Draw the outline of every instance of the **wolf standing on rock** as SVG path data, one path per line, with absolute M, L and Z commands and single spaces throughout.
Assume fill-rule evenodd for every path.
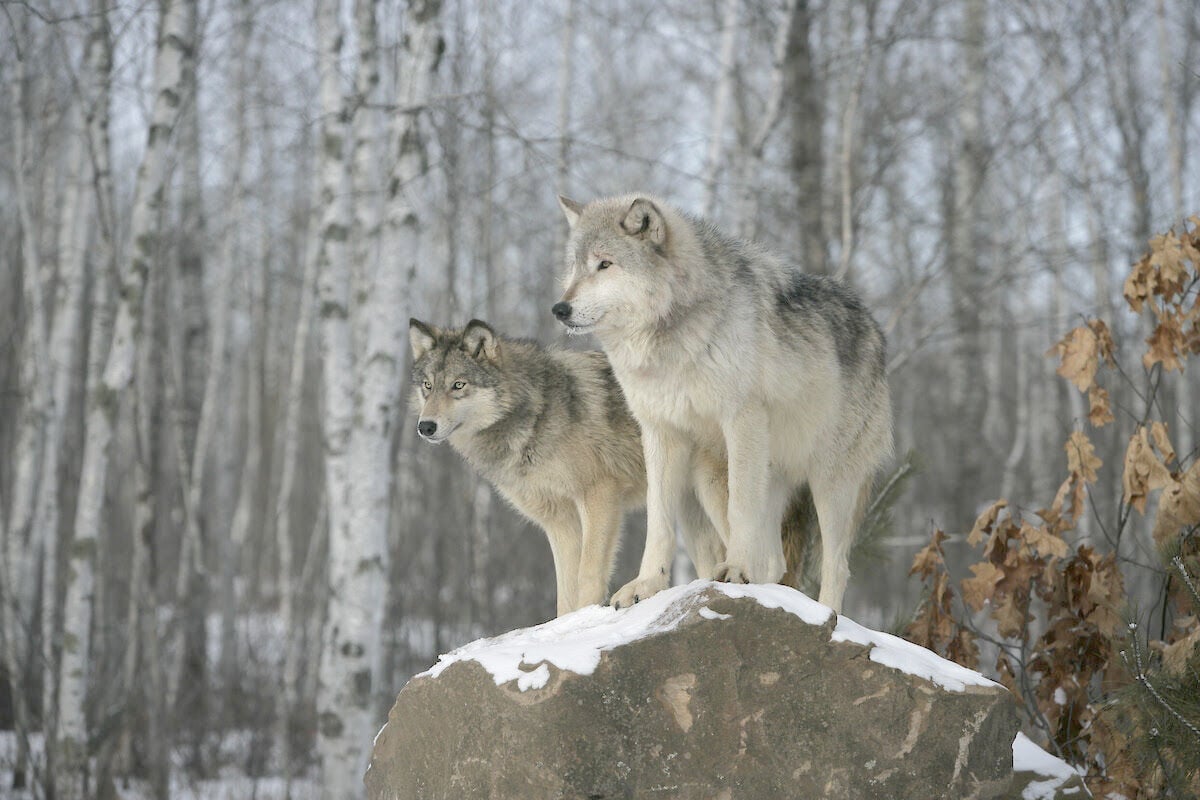
M 839 611 L 849 573 L 848 555 L 877 470 L 892 454 L 892 427 L 882 332 L 858 297 L 836 280 L 808 274 L 754 244 L 727 237 L 710 224 L 645 195 L 634 194 L 581 204 L 559 198 L 571 229 L 566 250 L 565 292 L 552 311 L 572 334 L 596 333 L 641 429 L 648 480 L 646 545 L 638 577 L 612 596 L 613 606 L 627 606 L 666 587 L 683 497 L 693 488 L 726 548 L 713 574 L 723 581 L 765 583 L 780 580 L 786 565 L 778 531 L 788 502 L 806 484 L 811 487 L 821 531 L 822 551 L 820 601 Z M 712 550 L 709 530 L 689 527 L 681 526 L 690 550 Z
M 500 339 L 486 323 L 474 319 L 462 330 L 440 329 L 412 319 L 409 338 L 413 355 L 413 405 L 419 409 L 418 434 L 431 443 L 449 442 L 520 511 L 543 528 L 549 538 L 556 571 L 558 615 L 605 600 L 625 512 L 645 506 L 645 475 L 638 429 L 603 354 L 547 349 L 527 341 Z

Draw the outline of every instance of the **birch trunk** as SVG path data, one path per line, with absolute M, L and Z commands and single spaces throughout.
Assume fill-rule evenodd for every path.
M 783 18 L 776 30 L 769 92 L 759 122 L 750 136 L 747 148 L 748 154 L 741 161 L 743 171 L 738 180 L 739 196 L 735 220 L 740 235 L 746 238 L 754 239 L 757 233 L 758 201 L 758 179 L 763 169 L 766 144 L 781 115 L 786 89 L 785 70 L 789 45 L 794 19 L 799 12 L 800 0 L 787 0 Z
M 206 354 L 209 337 L 208 316 L 205 305 L 204 277 L 207 260 L 204 251 L 207 221 L 204 213 L 201 171 L 201 133 L 198 109 L 199 87 L 195 59 L 188 60 L 183 73 L 184 98 L 179 121 L 179 144 L 181 168 L 180 216 L 177 254 L 172 275 L 173 305 L 178 323 L 168 331 L 172 357 L 164 390 L 165 411 L 176 459 L 175 477 L 185 501 L 183 505 L 179 572 L 186 609 L 180 622 L 178 656 L 172 651 L 169 665 L 180 663 L 179 676 L 166 678 L 169 706 L 177 718 L 190 721 L 189 766 L 197 772 L 203 758 L 201 732 L 208 720 L 209 708 L 206 691 L 191 692 L 175 705 L 173 687 L 186 675 L 186 684 L 197 687 L 208 687 L 206 614 L 209 606 L 209 585 L 203 570 L 194 569 L 198 521 L 188 510 L 186 499 L 192 491 L 189 469 L 179 469 L 179 458 L 186 460 L 196 451 L 207 378 Z M 199 53 L 201 28 L 197 4 L 189 5 L 188 31 Z M 164 660 L 156 652 L 155 662 L 161 666 Z
M 740 8 L 741 0 L 725 0 L 721 26 L 721 41 L 719 55 L 719 69 L 710 122 L 709 139 L 704 171 L 704 191 L 700 213 L 702 217 L 710 218 L 716 205 L 717 185 L 721 167 L 725 131 L 733 89 Z
M 278 556 L 278 577 L 281 625 L 284 632 L 284 652 L 280 704 L 277 710 L 275 739 L 280 749 L 280 762 L 289 795 L 293 772 L 291 720 L 296 710 L 298 701 L 301 632 L 296 629 L 296 587 L 294 579 L 294 534 L 292 528 L 292 504 L 300 449 L 301 427 L 308 347 L 312 329 L 317 268 L 316 247 L 310 244 L 306 253 L 291 354 L 281 438 L 282 444 L 280 475 L 274 507 L 275 537 Z
M 19 377 L 22 394 L 26 399 L 21 405 L 14 453 L 17 459 L 13 472 L 6 529 L 5 588 L 3 599 L 6 673 L 12 681 L 18 750 L 13 779 L 14 787 L 25 785 L 28 762 L 28 730 L 30 711 L 26 695 L 17 685 L 24 676 L 34 628 L 35 556 L 40 548 L 39 531 L 33 525 L 43 440 L 44 413 L 48 400 L 45 316 L 40 271 L 39 239 L 34 220 L 25 171 L 26 121 L 24 92 L 26 79 L 24 53 L 18 50 L 10 86 L 15 112 L 12 116 L 14 172 L 21 240 L 21 278 L 24 306 L 28 311 L 20 358 Z M 21 21 L 26 33 L 19 38 L 23 42 L 31 42 L 24 14 Z M 23 642 L 18 631 L 29 631 Z
M 110 55 L 105 21 L 101 17 L 89 36 L 84 57 L 84 75 L 79 102 L 73 111 L 58 240 L 59 265 L 49 350 L 48 377 L 51 384 L 43 440 L 43 452 L 34 525 L 44 539 L 43 572 L 42 656 L 46 674 L 42 707 L 52 733 L 56 726 L 58 667 L 60 655 L 58 571 L 61 503 L 59 477 L 64 431 L 72 390 L 75 386 L 82 343 L 83 303 L 87 279 L 85 257 L 93 203 L 87 141 L 90 134 L 87 122 L 96 111 L 92 104 L 105 95 L 100 85 L 109 81 Z
M 389 456 L 392 432 L 399 403 L 400 360 L 405 348 L 405 321 L 394 310 L 403 306 L 409 270 L 402 265 L 363 265 L 371 287 L 353 313 L 362 315 L 365 338 L 348 388 L 342 370 L 354 364 L 346 331 L 350 308 L 345 301 L 346 271 L 327 255 L 322 286 L 322 324 L 326 362 L 326 441 L 330 531 L 329 552 L 329 614 L 320 669 L 318 748 L 321 756 L 325 790 L 334 797 L 358 796 L 373 726 L 372 683 L 379 670 L 389 500 L 393 471 Z M 419 120 L 425 110 L 442 47 L 438 26 L 440 0 L 416 0 L 409 5 L 397 79 L 398 107 L 389 136 L 393 166 L 386 191 L 381 253 L 413 262 L 419 257 L 419 201 L 427 162 Z M 322 40 L 322 104 L 327 120 L 338 104 L 336 77 L 328 74 L 337 53 L 335 7 L 325 0 L 318 5 Z M 331 184 L 339 178 L 340 144 L 327 132 L 323 137 Z M 323 230 L 329 245 L 336 228 L 327 224 Z
M 316 0 L 321 119 L 318 166 L 321 183 L 321 223 L 318 230 L 320 318 L 319 322 L 324 391 L 323 432 L 330 539 L 330 597 L 321 651 L 317 705 L 318 736 L 317 748 L 322 767 L 322 783 L 330 797 L 347 798 L 359 795 L 363 728 L 369 726 L 362 709 L 353 705 L 355 681 L 370 686 L 370 655 L 354 635 L 369 625 L 370 605 L 350 596 L 354 550 L 347 519 L 351 509 L 349 447 L 354 397 L 353 353 L 350 308 L 350 269 L 346 243 L 352 221 L 347 206 L 346 104 L 338 71 L 343 36 L 340 0 Z
M 982 431 L 987 398 L 984 383 L 978 377 L 985 355 L 984 330 L 979 303 L 982 293 L 982 267 L 979 260 L 977 230 L 980 217 L 985 164 L 983 129 L 983 97 L 986 63 L 985 41 L 986 23 L 986 0 L 967 0 L 962 25 L 963 97 L 958 109 L 958 138 L 952 163 L 950 201 L 947 208 L 947 261 L 958 350 L 951 362 L 951 395 L 956 406 L 963 409 L 967 431 Z M 983 454 L 966 458 L 954 486 L 953 525 L 968 525 L 974 517 L 974 503 L 983 475 Z
M 840 248 L 838 266 L 834 276 L 843 281 L 848 277 L 855 244 L 853 204 L 855 184 L 853 168 L 860 154 L 859 137 L 856 120 L 866 79 L 867 71 L 871 61 L 875 30 L 876 2 L 868 2 L 865 7 L 866 18 L 861 52 L 857 60 L 854 75 L 847 88 L 841 119 L 841 132 L 839 150 L 839 177 L 841 192 L 840 235 Z M 850 46 L 854 15 L 854 6 L 847 6 L 844 11 L 847 30 L 846 42 Z
M 136 182 L 130 234 L 132 252 L 122 267 L 114 327 L 101 376 L 88 393 L 87 425 L 75 526 L 64 606 L 64 636 L 58 752 L 61 776 L 83 776 L 87 753 L 87 733 L 84 712 L 89 660 L 89 633 L 92 615 L 93 561 L 99 538 L 112 435 L 118 408 L 131 382 L 140 329 L 142 298 L 156 249 L 158 213 L 163 201 L 167 159 L 167 148 L 178 112 L 182 66 L 191 55 L 186 26 L 188 5 L 196 0 L 172 0 L 163 5 L 155 61 L 155 95 L 146 148 Z M 74 797 L 82 786 L 73 780 L 59 789 L 62 797 Z
M 797 217 L 799 224 L 799 251 L 802 265 L 807 272 L 824 274 L 829 271 L 828 252 L 823 223 L 824 172 L 823 133 L 824 108 L 820 79 L 816 70 L 809 38 L 813 14 L 808 0 L 799 0 L 791 17 L 783 65 L 791 117 L 791 143 L 789 155 L 789 167 L 797 192 Z
M 251 531 L 260 529 L 259 505 L 263 456 L 262 437 L 262 365 L 251 355 L 245 374 L 246 385 L 245 448 L 238 481 L 238 494 L 228 536 L 220 538 L 220 585 L 218 599 L 220 614 L 220 644 L 218 668 L 226 713 L 224 724 L 231 725 L 232 702 L 237 695 L 238 673 L 236 622 L 240 591 L 238 571 L 243 549 Z M 245 177 L 249 150 L 248 107 L 252 18 L 249 0 L 239 0 L 236 11 L 234 84 L 237 88 L 232 123 L 236 141 L 229 187 L 230 202 L 226 221 L 225 248 L 221 268 L 221 290 L 240 318 L 244 315 L 255 317 L 261 301 L 257 294 L 265 265 L 249 257 L 241 246 L 247 200 Z M 234 275 L 253 273 L 251 291 L 233 291 Z M 260 323 L 251 325 L 248 338 L 254 350 L 265 334 Z M 202 485 L 203 461 L 193 466 L 192 481 Z M 202 414 L 216 413 L 216 406 L 202 410 Z M 229 364 L 219 365 L 219 374 L 227 372 Z M 225 320 L 222 327 L 228 328 L 232 322 Z M 222 336 L 228 341 L 229 333 L 227 329 Z M 214 392 L 222 391 L 214 384 Z M 218 402 L 216 393 L 211 400 Z
M 560 43 L 560 68 L 557 104 L 558 145 L 555 168 L 555 189 L 559 196 L 569 195 L 570 164 L 572 139 L 571 124 L 576 61 L 577 0 L 566 0 Z M 487 182 L 485 186 L 484 223 L 481 239 L 486 261 L 484 275 L 488 304 L 494 308 L 500 287 L 495 279 L 495 249 L 493 240 L 494 192 L 496 169 L 496 99 L 492 75 L 495 62 L 492 25 L 488 23 L 482 35 L 485 55 L 484 123 L 486 140 Z M 555 226 L 552 255 L 549 261 L 551 273 L 535 283 L 543 288 L 537 296 L 536 329 L 541 336 L 549 335 L 554 322 L 549 310 L 555 301 L 559 271 L 565 248 L 567 232 L 565 226 Z M 495 313 L 489 308 L 489 323 L 496 324 Z M 488 1 L 484 13 L 491 14 L 494 4 Z M 479 508 L 485 515 L 490 514 L 490 506 Z

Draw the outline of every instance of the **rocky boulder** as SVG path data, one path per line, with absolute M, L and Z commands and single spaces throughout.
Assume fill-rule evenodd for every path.
M 405 686 L 377 739 L 366 779 L 369 798 L 733 798 L 1003 798 L 1013 791 L 1013 744 L 1018 725 L 1014 700 L 1003 687 L 903 640 L 862 627 L 786 587 L 726 585 L 699 581 L 663 592 L 625 611 L 593 606 L 539 626 L 475 642 L 448 655 Z

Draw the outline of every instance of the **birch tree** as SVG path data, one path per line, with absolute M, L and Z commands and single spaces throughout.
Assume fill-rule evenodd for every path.
M 813 14 L 807 0 L 798 0 L 790 18 L 783 67 L 787 82 L 786 95 L 791 113 L 791 137 L 788 163 L 797 192 L 796 218 L 799 224 L 801 263 L 807 271 L 815 273 L 829 272 L 828 252 L 823 223 L 824 172 L 823 135 L 824 106 L 822 83 L 817 72 L 812 46 L 809 40 Z
M 103 500 L 116 413 L 131 381 L 139 337 L 143 293 L 155 253 L 159 209 L 163 201 L 168 145 L 178 112 L 183 64 L 191 55 L 186 23 L 189 4 L 196 0 L 165 0 L 161 7 L 154 70 L 154 100 L 146 147 L 138 173 L 130 231 L 131 253 L 122 265 L 112 338 L 108 344 L 103 374 L 89 392 L 85 443 L 64 610 L 64 639 L 58 743 L 59 772 L 66 784 L 59 789 L 64 797 L 83 796 L 78 778 L 83 775 L 87 754 L 87 732 L 84 712 L 89 660 L 89 640 L 94 586 L 93 561 L 102 529 Z
M 984 333 L 980 318 L 980 301 L 982 294 L 977 229 L 981 215 L 982 190 L 986 160 L 983 121 L 983 98 L 986 63 L 985 56 L 986 3 L 982 0 L 967 0 L 963 7 L 962 38 L 963 79 L 962 98 L 958 105 L 958 139 L 947 186 L 950 190 L 947 204 L 947 266 L 950 277 L 955 328 L 960 340 L 958 357 L 954 361 L 950 387 L 955 404 L 969 419 L 968 430 L 981 431 L 985 406 L 983 383 L 974 374 L 982 366 Z M 966 524 L 973 515 L 973 487 L 980 483 L 982 458 L 973 457 L 964 460 L 956 487 L 959 502 L 954 516 L 955 524 Z
M 20 636 L 19 631 L 33 632 L 34 558 L 42 544 L 39 530 L 33 525 L 42 452 L 45 409 L 49 401 L 47 342 L 38 230 L 35 224 L 27 176 L 26 153 L 28 144 L 25 94 L 27 46 L 31 42 L 27 16 L 22 14 L 21 27 L 14 30 L 15 69 L 9 85 L 14 111 L 12 122 L 14 177 L 21 244 L 21 282 L 27 318 L 19 358 L 19 382 L 22 396 L 16 438 L 15 462 L 7 504 L 5 589 L 3 596 L 6 672 L 16 682 L 24 673 L 32 635 Z M 28 728 L 31 712 L 26 695 L 19 690 L 13 692 L 18 749 L 13 779 L 15 787 L 25 785 L 28 756 Z
M 349 797 L 359 793 L 372 721 L 372 680 L 379 668 L 389 502 L 393 471 L 389 456 L 399 397 L 400 368 L 405 347 L 406 323 L 394 310 L 403 307 L 407 281 L 419 256 L 423 177 L 428 168 L 420 119 L 425 112 L 442 49 L 439 0 L 415 0 L 406 6 L 405 29 L 397 78 L 397 107 L 389 134 L 389 159 L 392 165 L 386 190 L 380 250 L 390 260 L 361 267 L 369 291 L 346 302 L 347 270 L 343 259 L 340 272 L 327 251 L 322 278 L 323 355 L 326 371 L 326 444 L 330 537 L 329 547 L 330 595 L 318 701 L 320 751 L 325 789 L 334 796 Z M 334 5 L 324 0 L 317 6 L 321 26 L 322 106 L 327 123 L 339 105 L 336 79 L 328 73 L 337 59 L 339 26 Z M 322 138 L 332 190 L 344 173 L 337 166 L 344 158 L 337 131 Z M 336 241 L 336 226 L 325 225 L 326 246 Z M 355 330 L 361 330 L 366 339 L 353 351 Z
M 82 66 L 83 80 L 78 83 L 78 96 L 71 112 L 65 179 L 62 191 L 62 213 L 58 234 L 58 280 L 56 285 L 46 370 L 51 388 L 44 413 L 43 452 L 34 525 L 45 541 L 42 570 L 42 660 L 46 667 L 42 706 L 51 740 L 56 717 L 59 652 L 59 607 L 58 576 L 61 496 L 59 477 L 69 402 L 75 384 L 83 341 L 82 330 L 85 290 L 87 279 L 85 257 L 93 204 L 88 121 L 94 116 L 96 99 L 107 96 L 101 87 L 108 82 L 111 59 L 106 20 L 98 10 L 95 26 L 89 33 Z
M 353 532 L 348 529 L 350 498 L 349 440 L 354 398 L 349 269 L 347 239 L 351 223 L 347 202 L 346 102 L 338 68 L 343 42 L 340 0 L 317 0 L 316 13 L 321 124 L 318 147 L 322 218 L 317 232 L 319 253 L 320 343 L 324 394 L 323 433 L 330 540 L 330 595 L 320 661 L 318 699 L 318 755 L 322 764 L 322 782 L 333 797 L 351 797 L 358 794 L 357 775 L 363 755 L 362 727 L 370 725 L 363 708 L 355 706 L 356 681 L 369 687 L 371 656 L 362 640 L 370 637 L 370 612 L 349 603 L 368 599 L 347 597 L 353 587 Z

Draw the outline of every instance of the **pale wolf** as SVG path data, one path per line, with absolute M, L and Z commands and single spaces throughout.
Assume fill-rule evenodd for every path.
M 581 204 L 559 198 L 570 227 L 562 298 L 552 311 L 571 333 L 596 333 L 642 432 L 648 478 L 646 546 L 638 577 L 613 595 L 612 605 L 622 607 L 665 588 L 683 496 L 693 486 L 727 548 L 714 576 L 727 581 L 774 582 L 785 574 L 785 558 L 778 534 L 786 506 L 806 483 L 811 488 L 821 533 L 822 548 L 820 601 L 839 611 L 849 573 L 848 554 L 877 470 L 892 454 L 892 426 L 883 334 L 857 296 L 837 281 L 813 275 L 754 244 L 726 236 L 710 224 L 647 195 L 634 194 Z M 709 536 L 707 529 L 691 530 L 685 521 L 681 528 L 689 538 Z
M 449 442 L 521 512 L 544 529 L 551 545 L 557 580 L 557 614 L 605 601 L 625 511 L 644 507 L 646 483 L 638 429 L 603 353 L 547 349 L 528 341 L 502 339 L 485 323 L 474 319 L 463 329 L 440 329 L 412 319 L 409 330 L 413 359 L 413 405 L 419 409 L 418 434 L 431 443 Z

